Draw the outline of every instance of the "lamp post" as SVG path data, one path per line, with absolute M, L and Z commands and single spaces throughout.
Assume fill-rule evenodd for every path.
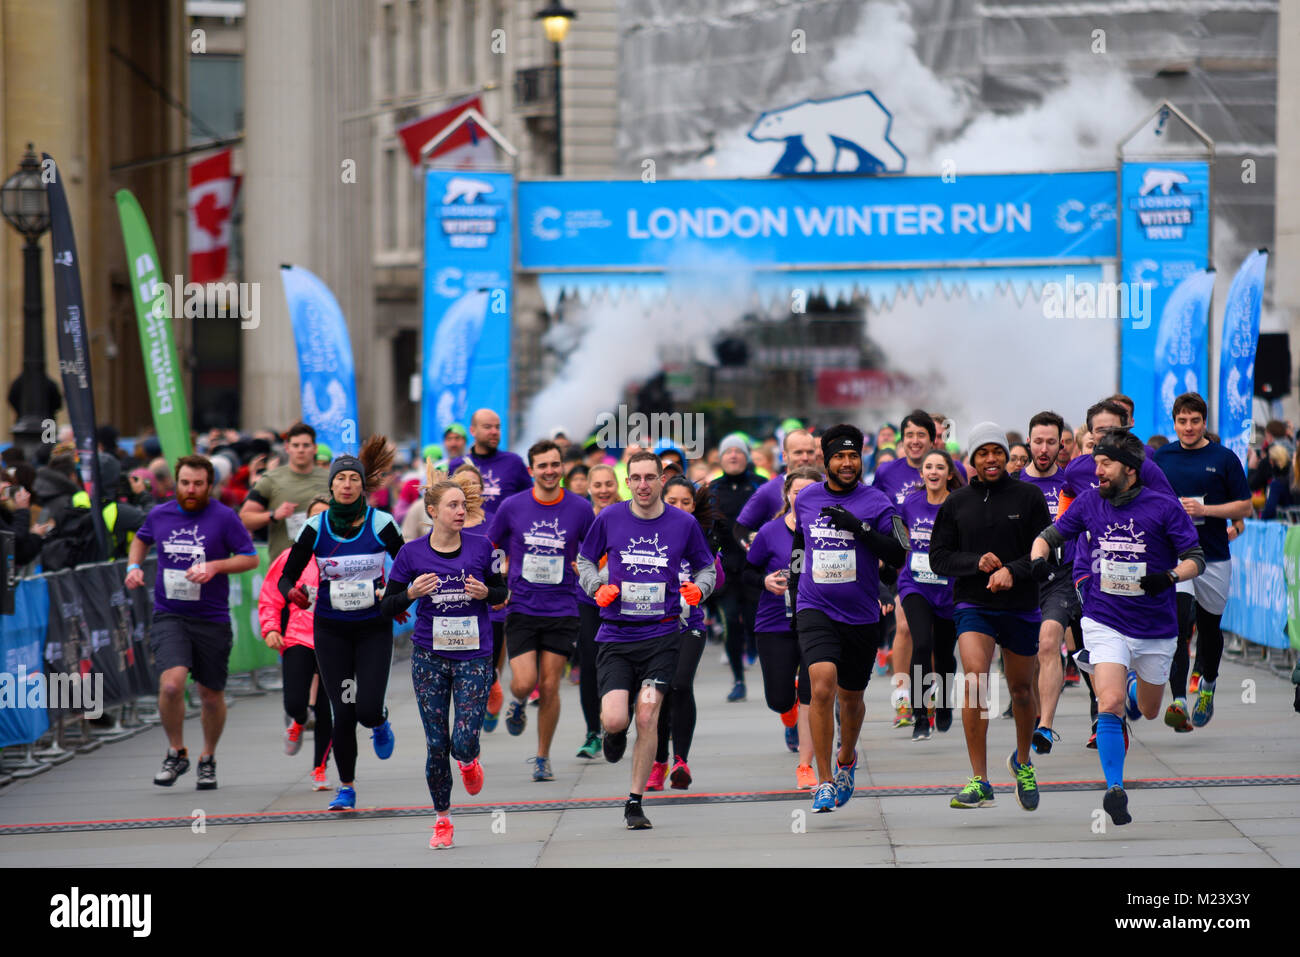
M 5 218 L 26 240 L 23 249 L 24 275 L 23 317 L 23 371 L 10 387 L 8 398 L 18 417 L 13 429 L 16 443 L 31 453 L 41 442 L 44 421 L 50 420 L 61 405 L 57 387 L 45 374 L 45 347 L 43 333 L 43 307 L 40 236 L 50 227 L 48 196 L 33 145 L 29 143 L 19 169 L 0 188 L 0 210 Z
M 552 46 L 552 61 L 555 98 L 555 172 L 557 176 L 563 175 L 562 141 L 563 137 L 562 116 L 561 47 L 572 21 L 577 18 L 577 13 L 563 6 L 560 0 L 551 0 L 546 7 L 535 15 L 535 19 L 542 21 L 545 33 Z

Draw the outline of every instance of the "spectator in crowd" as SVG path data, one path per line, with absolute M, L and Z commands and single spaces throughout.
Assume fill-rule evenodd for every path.
M 1013 442 L 1010 447 L 1010 453 L 1008 461 L 1007 472 L 1014 477 L 1019 477 L 1021 472 L 1030 461 L 1030 453 L 1028 447 L 1022 442 Z
M 1285 445 L 1276 441 L 1268 447 L 1266 461 L 1272 475 L 1266 486 L 1266 501 L 1260 517 L 1265 520 L 1277 518 L 1279 509 L 1292 507 L 1300 493 L 1300 489 L 1293 487 L 1292 456 Z
M 48 526 L 33 526 L 30 506 L 32 499 L 31 492 L 17 482 L 14 475 L 0 469 L 0 530 L 14 533 L 14 559 L 16 567 L 21 568 L 36 560 L 40 556 L 43 545 L 43 534 L 48 530 Z
M 151 460 L 148 467 L 153 477 L 151 493 L 156 505 L 175 498 L 175 480 L 170 466 L 164 457 L 159 456 Z

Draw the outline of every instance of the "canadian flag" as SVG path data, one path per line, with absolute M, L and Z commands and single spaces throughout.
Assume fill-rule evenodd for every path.
M 225 275 L 231 238 L 231 216 L 239 180 L 231 175 L 231 149 L 226 149 L 191 165 L 189 171 L 189 223 L 190 281 L 200 283 L 216 281 Z
M 496 159 L 494 142 L 470 119 L 443 141 L 430 155 L 430 159 L 436 158 L 440 166 L 459 168 L 475 168 L 493 163 Z M 472 97 L 446 110 L 408 123 L 397 130 L 412 165 L 418 168 L 421 164 L 420 149 L 466 110 L 472 108 L 482 114 L 483 108 L 480 97 Z

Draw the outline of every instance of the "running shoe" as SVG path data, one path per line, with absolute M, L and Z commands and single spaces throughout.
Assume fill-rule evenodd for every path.
M 626 748 L 628 733 L 626 729 L 617 733 L 605 733 L 602 740 L 603 753 L 608 763 L 617 763 L 623 756 Z
M 1060 740 L 1060 735 L 1050 728 L 1041 725 L 1034 730 L 1031 742 L 1032 749 L 1038 754 L 1047 754 L 1051 752 L 1054 741 Z
M 784 738 L 786 746 L 790 752 L 798 753 L 800 739 L 797 725 L 784 728 Z
M 646 791 L 663 791 L 666 777 L 669 769 L 668 763 L 655 761 L 652 766 L 645 788 Z
M 790 728 L 797 727 L 799 705 L 797 699 L 795 704 L 788 710 L 780 715 L 782 723 L 786 728 Z
M 836 798 L 836 789 L 834 784 L 830 782 L 824 782 L 816 787 L 813 799 L 812 808 L 814 813 L 824 813 L 833 811 L 837 805 Z
M 1092 729 L 1090 738 L 1086 746 L 1089 749 L 1096 750 L 1097 746 L 1096 742 L 1097 732 L 1097 721 L 1094 717 L 1092 724 Z M 1129 736 L 1129 729 L 1127 720 L 1121 719 L 1124 741 L 1125 753 L 1128 753 L 1130 743 Z
M 1201 675 L 1195 671 L 1191 673 L 1188 688 L 1188 693 L 1194 695 L 1198 693 L 1199 687 L 1201 680 Z
M 818 782 L 814 771 L 811 765 L 798 765 L 796 771 L 796 787 L 800 790 L 810 790 L 816 787 Z
M 156 785 L 167 787 L 172 786 L 178 777 L 190 769 L 190 762 L 183 748 L 180 752 L 169 748 L 162 764 L 161 770 L 155 776 L 153 780 Z
M 877 652 L 875 666 L 876 674 L 883 675 L 889 671 L 890 650 L 881 648 Z
M 198 762 L 196 786 L 196 790 L 210 790 L 217 789 L 218 785 L 216 774 L 216 768 L 215 757 L 210 755 L 205 758 L 201 756 Z
M 914 716 L 910 704 L 905 700 L 899 700 L 895 706 L 896 716 L 893 723 L 893 728 L 911 727 L 914 722 Z
M 672 788 L 678 790 L 687 790 L 692 782 L 692 778 L 689 767 L 685 761 L 677 754 L 669 777 Z
M 1000 718 L 1007 719 L 1014 719 L 1013 703 L 1009 702 L 1004 712 L 1003 711 Z
M 580 758 L 591 759 L 595 759 L 601 752 L 601 736 L 599 732 L 588 732 L 584 743 L 578 751 L 576 756 Z
M 624 819 L 627 829 L 633 830 L 652 829 L 652 824 L 644 813 L 640 802 L 627 801 L 625 805 Z
M 744 681 L 736 681 L 733 688 L 726 698 L 726 702 L 738 702 L 746 700 L 746 687 Z
M 753 667 L 757 662 L 757 653 L 745 652 L 744 659 L 747 667 Z
M 1187 733 L 1194 730 L 1194 726 L 1189 719 L 1187 711 L 1187 703 L 1185 699 L 1180 698 L 1174 700 L 1165 712 L 1164 723 L 1179 733 Z
M 539 688 L 535 687 L 528 697 L 528 704 L 535 706 L 539 706 L 540 696 Z
M 490 690 L 483 725 L 483 731 L 491 733 L 496 729 L 503 703 L 503 692 L 499 680 L 493 682 Z
M 1064 687 L 1069 688 L 1078 686 L 1081 680 L 1081 676 L 1077 665 L 1072 656 L 1067 655 L 1064 668 Z
M 328 805 L 328 810 L 355 810 L 356 797 L 354 788 L 349 786 L 340 786 L 337 790 L 336 795 Z
M 1020 764 L 1016 761 L 1017 752 L 1013 751 L 1008 757 L 1007 766 L 1016 782 L 1016 800 L 1025 811 L 1033 811 L 1037 809 L 1039 804 L 1039 795 L 1036 780 L 1036 773 L 1032 763 Z
M 458 767 L 461 773 L 463 784 L 468 794 L 475 795 L 479 793 L 484 783 L 484 772 L 479 760 L 476 758 L 468 764 L 458 762 Z
M 513 700 L 506 706 L 505 721 L 506 729 L 511 736 L 520 736 L 527 725 L 527 715 L 525 703 Z
M 1106 791 L 1103 801 L 1103 808 L 1111 818 L 1113 823 L 1118 826 L 1130 823 L 1132 819 L 1127 809 L 1128 802 L 1126 792 L 1122 786 L 1115 786 Z
M 439 817 L 434 826 L 434 832 L 429 845 L 431 849 L 444 849 L 453 847 L 454 827 L 448 817 Z
M 1192 724 L 1198 728 L 1208 725 L 1213 716 L 1214 710 L 1213 702 L 1216 683 L 1203 679 L 1199 683 L 1196 703 L 1191 716 Z
M 536 757 L 528 760 L 534 765 L 532 777 L 534 782 L 542 782 L 553 781 L 554 777 L 549 759 L 542 757 Z
M 931 722 L 928 714 L 924 714 L 916 718 L 912 731 L 912 741 L 927 740 L 931 737 Z
M 299 752 L 302 742 L 302 734 L 306 727 L 295 720 L 291 720 L 291 722 L 284 734 L 285 746 L 285 753 L 290 756 L 295 755 Z
M 995 800 L 995 795 L 991 785 L 980 777 L 972 777 L 969 784 L 950 800 L 950 807 L 955 809 L 968 808 L 977 808 L 993 804 Z
M 395 745 L 395 737 L 390 722 L 386 719 L 383 723 L 372 730 L 372 741 L 376 756 L 382 760 L 388 759 L 393 753 Z
M 949 708 L 938 708 L 935 713 L 934 726 L 936 730 L 942 733 L 949 731 L 951 727 L 953 718 L 953 709 Z
M 853 795 L 855 784 L 855 773 L 858 762 L 858 755 L 855 749 L 853 760 L 849 766 L 840 765 L 836 759 L 837 771 L 834 781 L 836 807 L 846 805 Z
M 311 776 L 314 791 L 324 791 L 330 788 L 325 765 L 322 765 L 313 769 Z
M 482 731 L 486 733 L 491 733 L 496 729 L 499 718 L 499 714 L 489 711 L 485 713 L 482 725 Z
M 1126 687 L 1126 715 L 1129 720 L 1138 720 L 1142 715 L 1137 699 L 1137 676 L 1135 671 L 1131 670 L 1128 673 Z

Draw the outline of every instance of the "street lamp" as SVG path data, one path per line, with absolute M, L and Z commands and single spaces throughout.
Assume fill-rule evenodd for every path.
M 57 386 L 45 375 L 45 347 L 43 333 L 43 307 L 40 238 L 50 227 L 48 196 L 33 145 L 29 143 L 19 169 L 0 188 L 0 210 L 5 218 L 26 240 L 23 250 L 24 268 L 23 314 L 24 318 L 23 371 L 10 387 L 8 399 L 19 418 L 12 429 L 18 444 L 30 452 L 41 443 L 44 422 L 52 417 L 61 405 Z
M 563 174 L 562 148 L 562 96 L 561 73 L 561 45 L 567 35 L 571 22 L 577 18 L 577 13 L 563 6 L 560 0 L 551 0 L 546 7 L 535 15 L 535 19 L 542 21 L 546 36 L 552 45 L 552 60 L 555 97 L 555 173 L 558 177 Z

